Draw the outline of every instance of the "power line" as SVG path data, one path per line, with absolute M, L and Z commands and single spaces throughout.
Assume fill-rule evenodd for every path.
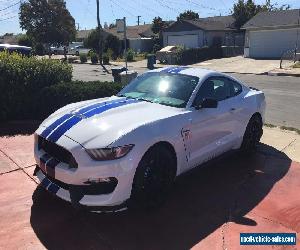
M 136 15 L 135 15 L 123 7 L 124 6 L 119 5 L 119 3 L 113 0 L 110 0 L 121 9 L 123 10 L 132 16 L 136 17 Z
M 18 16 L 12 16 L 4 19 L 0 19 L 0 23 L 2 21 L 4 21 L 15 18 L 16 17 Z
M 20 2 L 19 0 L 18 2 L 6 7 L 2 9 L 0 9 L 0 11 L 3 11 L 17 5 L 21 3 Z
M 112 14 L 114 18 L 115 20 L 116 18 L 116 16 L 115 16 L 112 4 L 112 1 L 110 0 L 110 5 Z

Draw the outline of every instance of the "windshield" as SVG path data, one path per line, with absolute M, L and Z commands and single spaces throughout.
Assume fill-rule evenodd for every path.
M 185 107 L 192 93 L 200 80 L 197 77 L 178 74 L 171 74 L 156 72 L 151 72 L 142 75 L 133 80 L 133 81 L 119 92 L 118 96 L 142 100 L 169 106 L 181 108 Z

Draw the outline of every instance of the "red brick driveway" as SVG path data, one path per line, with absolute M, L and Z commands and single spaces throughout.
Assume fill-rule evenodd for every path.
M 153 249 L 215 249 L 295 249 L 300 248 L 299 235 L 297 246 L 287 247 L 240 247 L 239 242 L 239 232 L 300 232 L 300 164 L 292 161 L 284 154 L 266 145 L 261 145 L 258 154 L 248 158 L 232 155 L 211 163 L 207 167 L 197 169 L 179 179 L 176 184 L 173 192 L 164 207 L 157 211 L 140 213 L 126 212 L 115 214 L 97 214 L 75 211 L 69 204 L 50 195 L 37 186 L 36 180 L 32 176 L 35 164 L 32 150 L 33 136 L 17 136 L 8 138 L 0 137 L 0 249 Z

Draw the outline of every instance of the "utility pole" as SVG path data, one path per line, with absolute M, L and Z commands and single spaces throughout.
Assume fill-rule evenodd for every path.
M 141 15 L 137 16 L 138 20 L 137 22 L 139 27 L 140 23 L 140 20 L 141 16 L 139 16 Z
M 126 74 L 127 75 L 128 68 L 127 53 L 127 39 L 126 24 L 126 17 L 123 18 L 124 22 L 124 40 L 125 54 L 124 52 L 125 56 L 125 60 Z
M 105 71 L 105 72 L 109 73 L 107 69 L 104 67 L 103 62 L 103 44 L 102 31 L 102 27 L 100 21 L 100 5 L 99 0 L 96 0 L 97 8 L 97 20 L 99 36 L 99 58 L 100 64 Z

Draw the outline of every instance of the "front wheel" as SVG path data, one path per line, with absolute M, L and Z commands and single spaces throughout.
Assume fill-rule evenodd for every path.
M 252 116 L 246 128 L 246 130 L 244 135 L 242 144 L 240 149 L 241 149 L 242 152 L 251 152 L 255 151 L 256 147 L 258 144 L 262 136 L 263 132 L 263 127 L 262 120 L 260 116 L 261 115 L 255 115 L 253 116 Z
M 149 209 L 159 207 L 165 200 L 171 188 L 175 178 L 176 174 L 176 160 L 174 156 L 171 151 L 165 146 L 158 145 L 151 148 L 143 157 L 136 171 L 133 183 L 131 196 L 130 201 L 130 206 L 133 208 L 144 208 Z

